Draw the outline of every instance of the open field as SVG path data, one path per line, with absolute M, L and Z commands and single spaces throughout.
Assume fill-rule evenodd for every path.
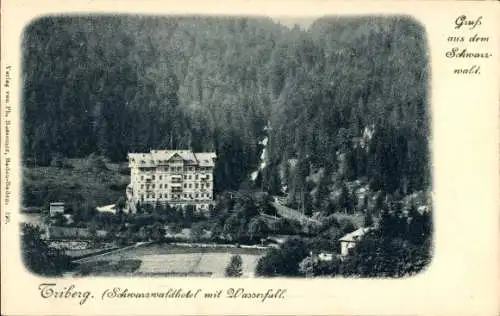
M 188 274 L 211 274 L 212 277 L 224 277 L 224 270 L 230 261 L 230 259 L 233 254 L 229 253 L 187 253 L 185 254 L 155 255 L 149 255 L 141 257 L 142 263 L 137 272 L 142 274 L 160 274 L 165 273 Z M 243 263 L 243 276 L 248 277 L 254 276 L 255 268 L 260 257 L 257 255 L 241 255 Z
M 79 265 L 76 270 L 76 276 L 99 275 L 106 275 L 110 276 L 112 275 L 117 276 L 127 274 L 131 274 L 139 268 L 141 264 L 141 260 L 128 260 L 110 261 L 103 260 L 99 261 L 91 262 Z
M 132 248 L 123 251 L 118 251 L 105 255 L 101 255 L 95 258 L 90 257 L 85 259 L 83 265 L 88 266 L 94 264 L 100 267 L 100 263 L 107 264 L 112 266 L 121 261 L 134 260 L 140 260 L 141 263 L 137 270 L 133 270 L 135 275 L 199 275 L 216 277 L 220 277 L 224 276 L 224 271 L 232 256 L 238 254 L 242 257 L 243 263 L 243 277 L 250 277 L 254 276 L 255 268 L 260 257 L 264 255 L 265 250 L 261 249 L 237 248 L 212 248 L 190 247 L 173 246 L 168 244 L 162 245 L 158 244 Z M 95 272 L 101 274 L 103 270 L 100 268 Z

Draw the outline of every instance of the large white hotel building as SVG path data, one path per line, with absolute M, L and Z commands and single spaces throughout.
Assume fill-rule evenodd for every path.
M 130 207 L 134 210 L 137 203 L 150 204 L 160 203 L 164 205 L 168 204 L 173 207 L 192 205 L 198 210 L 208 210 L 213 200 L 213 173 L 216 157 L 216 153 L 195 153 L 189 150 L 151 150 L 150 153 L 129 153 L 128 158 L 131 171 L 131 182 L 127 188 L 127 196 Z

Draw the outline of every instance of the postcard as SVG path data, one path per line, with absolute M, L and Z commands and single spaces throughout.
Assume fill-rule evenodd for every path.
M 472 2 L 208 1 L 45 1 L 41 4 L 28 0 L 2 3 L 1 94 L 1 255 L 2 315 L 224 315 L 229 314 L 304 315 L 497 315 L 500 307 L 499 183 L 500 7 L 498 2 Z

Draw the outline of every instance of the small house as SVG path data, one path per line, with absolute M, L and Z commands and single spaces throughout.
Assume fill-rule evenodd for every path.
M 64 214 L 65 206 L 64 202 L 51 202 L 50 205 L 49 212 L 51 217 L 55 216 L 57 214 Z

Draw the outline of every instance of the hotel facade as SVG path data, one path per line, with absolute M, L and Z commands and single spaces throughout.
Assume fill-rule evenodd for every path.
M 192 204 L 198 211 L 207 211 L 213 202 L 213 173 L 217 154 L 211 152 L 197 153 L 187 150 L 151 150 L 150 153 L 129 153 L 128 158 L 131 175 L 131 182 L 127 188 L 127 198 L 130 209 L 134 212 L 137 204 L 149 204 L 154 205 L 158 203 L 175 207 L 185 207 Z

